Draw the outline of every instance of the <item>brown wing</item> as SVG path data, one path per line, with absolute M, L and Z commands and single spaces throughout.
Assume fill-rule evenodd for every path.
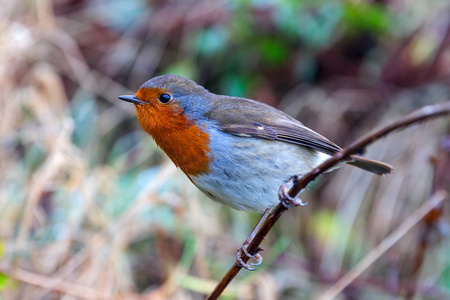
M 333 154 L 341 149 L 339 146 L 317 133 L 311 130 L 298 121 L 281 111 L 260 102 L 247 99 L 223 96 L 219 96 L 216 103 L 217 107 L 211 110 L 208 117 L 218 123 L 220 129 L 224 132 L 236 135 L 243 136 L 261 138 L 271 140 L 276 140 L 312 148 L 327 154 Z M 220 107 L 218 104 L 220 100 Z

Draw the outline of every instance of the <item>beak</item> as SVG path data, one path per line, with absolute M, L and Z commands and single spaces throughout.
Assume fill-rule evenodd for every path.
M 136 96 L 132 95 L 122 95 L 118 97 L 119 99 L 124 101 L 129 102 L 136 104 L 147 104 L 147 102 L 142 101 L 137 98 Z

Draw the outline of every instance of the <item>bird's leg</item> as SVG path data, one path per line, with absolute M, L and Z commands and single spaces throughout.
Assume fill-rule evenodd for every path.
M 257 253 L 248 253 L 248 247 L 251 242 L 254 238 L 256 234 L 263 224 L 268 217 L 272 209 L 268 207 L 265 211 L 263 215 L 253 230 L 250 235 L 243 244 L 237 251 L 236 264 L 250 271 L 256 270 L 255 268 L 251 268 L 250 265 L 256 266 L 261 264 L 263 260 L 262 256 L 258 252 L 262 249 L 258 248 L 255 252 Z M 297 182 L 298 176 L 294 175 L 290 180 L 281 186 L 278 193 L 279 198 L 281 203 L 287 208 L 297 206 L 304 206 L 308 204 L 304 202 L 299 198 L 290 196 L 289 189 Z M 244 255 L 250 258 L 256 257 L 256 262 L 250 264 L 245 263 L 242 258 Z
M 256 234 L 269 215 L 272 209 L 268 207 L 265 211 L 261 218 L 258 222 L 253 230 L 250 235 L 243 244 L 243 245 L 238 248 L 237 252 L 236 261 L 237 265 L 241 266 L 246 269 L 250 271 L 256 270 L 255 268 L 251 268 L 250 265 L 255 266 L 260 265 L 263 260 L 262 256 L 257 252 L 263 249 L 258 248 L 256 253 L 248 253 L 248 247 L 254 238 Z M 249 264 L 243 261 L 242 257 L 244 255 L 250 258 L 256 257 L 256 262 Z
M 294 175 L 291 179 L 280 187 L 278 194 L 280 200 L 283 205 L 287 208 L 298 206 L 305 206 L 309 203 L 303 202 L 300 198 L 296 197 L 293 197 L 289 195 L 289 189 L 297 182 L 298 176 Z

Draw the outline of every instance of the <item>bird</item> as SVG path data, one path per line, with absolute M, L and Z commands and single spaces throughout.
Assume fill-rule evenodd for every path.
M 217 202 L 235 209 L 245 211 L 264 212 L 279 204 L 278 194 L 280 186 L 294 176 L 304 174 L 311 170 L 337 152 L 343 150 L 339 146 L 282 111 L 261 102 L 249 99 L 215 94 L 193 81 L 177 75 L 169 74 L 155 77 L 142 84 L 134 95 L 121 95 L 119 99 L 134 104 L 138 121 L 144 131 L 148 133 L 179 169 L 184 172 L 191 182 L 208 197 Z M 393 168 L 388 164 L 354 155 L 346 163 L 379 175 L 392 173 Z

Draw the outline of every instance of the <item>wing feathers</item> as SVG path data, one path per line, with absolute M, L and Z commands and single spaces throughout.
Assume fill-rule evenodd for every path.
M 270 106 L 254 100 L 233 97 L 213 95 L 217 101 L 215 109 L 212 109 L 207 116 L 218 123 L 220 130 L 234 135 L 261 138 L 271 140 L 277 140 L 302 146 L 310 147 L 327 154 L 332 154 L 340 150 L 341 148 L 324 137 L 306 127 L 301 123 L 285 113 Z
M 263 103 L 247 99 L 215 95 L 216 107 L 208 112 L 205 116 L 215 121 L 221 131 L 240 136 L 260 138 L 270 140 L 276 140 L 312 148 L 326 154 L 332 155 L 342 149 L 337 145 L 321 135 L 306 127 L 301 123 L 285 113 Z M 383 163 L 354 156 L 352 161 L 348 163 L 377 174 L 386 174 L 392 172 L 392 167 Z
M 221 127 L 221 130 L 228 133 L 241 136 L 254 137 L 272 140 L 277 140 L 290 143 L 313 148 L 327 154 L 332 154 L 340 150 L 341 148 L 332 142 L 320 135 L 310 130 L 299 124 L 293 128 L 280 125 L 272 125 L 257 123 L 253 123 L 249 124 L 235 124 L 225 125 Z

